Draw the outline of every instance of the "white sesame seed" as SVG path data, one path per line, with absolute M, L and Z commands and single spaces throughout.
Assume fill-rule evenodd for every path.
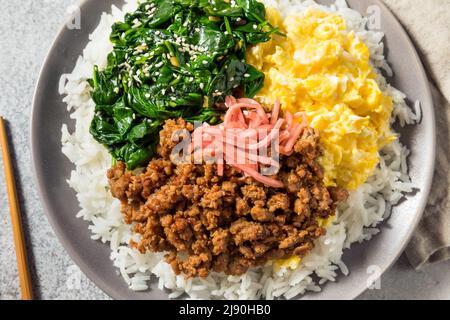
M 255 30 L 259 27 L 256 25 L 257 24 L 253 25 L 253 29 L 255 29 Z
M 209 62 L 205 60 L 204 59 L 202 63 L 205 65 L 209 64 L 207 63 Z
M 165 95 L 166 91 L 165 89 L 162 89 L 161 92 L 162 95 Z
M 138 27 L 142 25 L 142 24 L 137 18 L 133 20 L 133 27 Z
M 235 20 L 238 22 L 242 21 L 243 20 L 239 17 Z
M 146 93 L 145 96 L 146 98 L 150 98 L 150 94 L 148 93 Z
M 245 79 L 246 78 L 250 77 L 250 74 L 246 73 L 247 74 L 244 74 Z
M 172 96 L 171 99 L 171 100 L 175 101 L 176 99 L 177 98 Z
M 204 90 L 202 89 L 204 89 L 204 84 L 202 83 L 199 84 L 200 89 Z
M 115 93 L 118 94 L 120 89 L 118 88 L 120 87 L 115 87 L 114 90 Z
M 155 33 L 155 35 L 160 35 L 160 31 L 158 29 Z

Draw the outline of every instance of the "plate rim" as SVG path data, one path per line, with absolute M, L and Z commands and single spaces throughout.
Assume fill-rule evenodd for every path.
M 37 78 L 32 100 L 32 104 L 30 114 L 29 146 L 31 151 L 31 161 L 33 181 L 37 187 L 39 200 L 44 210 L 45 215 L 57 237 L 58 240 L 69 256 L 85 275 L 108 296 L 114 299 L 127 299 L 126 295 L 121 294 L 111 287 L 110 282 L 103 281 L 96 276 L 92 270 L 80 256 L 72 243 L 66 237 L 63 226 L 55 221 L 52 207 L 49 200 L 44 194 L 45 186 L 43 182 L 44 178 L 41 168 L 38 168 L 39 148 L 36 138 L 37 129 L 39 125 L 36 120 L 38 94 L 42 89 L 43 84 L 42 79 L 47 71 L 51 55 L 60 39 L 66 31 L 66 24 L 70 21 L 68 17 L 64 22 L 57 33 L 48 50 L 43 61 Z M 395 19 L 396 27 L 403 31 L 397 34 L 402 37 L 413 50 L 413 57 L 418 63 L 418 67 L 421 77 L 426 80 L 425 91 L 426 101 L 421 101 L 422 105 L 429 105 L 431 109 L 430 111 L 432 136 L 430 138 L 432 152 L 430 155 L 431 162 L 428 166 L 429 173 L 425 178 L 425 187 L 420 191 L 424 194 L 424 199 L 416 209 L 417 213 L 405 237 L 400 241 L 396 249 L 397 254 L 388 260 L 391 261 L 381 268 L 381 276 L 392 267 L 404 251 L 423 216 L 433 181 L 433 174 L 435 170 L 436 146 L 436 125 L 434 105 L 430 85 L 430 80 L 425 70 L 425 66 L 416 46 L 408 33 L 392 11 L 380 0 L 372 0 Z M 356 299 L 368 289 L 364 286 L 359 286 L 355 292 L 347 299 Z M 79 5 L 80 9 L 92 0 L 80 0 Z

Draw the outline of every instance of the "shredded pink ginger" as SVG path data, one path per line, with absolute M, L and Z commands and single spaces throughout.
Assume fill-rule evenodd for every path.
M 224 117 L 224 122 L 216 126 L 210 126 L 206 123 L 196 129 L 193 134 L 193 139 L 190 150 L 197 152 L 199 146 L 203 159 L 206 154 L 216 157 L 219 176 L 223 176 L 225 162 L 265 185 L 276 188 L 285 187 L 281 181 L 262 175 L 259 171 L 260 166 L 273 166 L 279 169 L 279 163 L 272 156 L 261 155 L 259 151 L 263 149 L 267 151 L 270 147 L 281 155 L 291 155 L 296 142 L 306 126 L 306 116 L 302 113 L 293 114 L 286 110 L 284 119 L 280 117 L 280 102 L 276 101 L 271 113 L 266 113 L 264 109 L 257 101 L 246 98 L 236 99 L 231 96 L 227 96 L 225 102 L 228 109 Z M 298 123 L 295 119 L 303 117 L 302 123 Z

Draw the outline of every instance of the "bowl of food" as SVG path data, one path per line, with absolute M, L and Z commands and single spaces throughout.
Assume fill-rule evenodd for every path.
M 435 134 L 433 108 L 425 72 L 412 43 L 396 19 L 379 1 L 239 0 L 232 1 L 113 1 L 113 8 L 103 2 L 86 1 L 81 4 L 82 29 L 61 30 L 44 64 L 34 98 L 31 137 L 37 184 L 51 224 L 71 257 L 95 283 L 113 298 L 159 299 L 164 298 L 223 299 L 353 299 L 366 289 L 398 258 L 421 216 L 430 187 L 434 163 Z

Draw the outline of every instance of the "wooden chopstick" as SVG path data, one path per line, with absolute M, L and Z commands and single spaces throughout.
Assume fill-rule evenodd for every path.
M 19 276 L 22 298 L 24 300 L 33 300 L 32 285 L 29 269 L 27 254 L 23 230 L 19 204 L 16 189 L 13 170 L 9 148 L 4 119 L 0 116 L 0 143 L 2 150 L 6 183 L 9 201 L 10 209 L 13 231 L 16 253 Z

